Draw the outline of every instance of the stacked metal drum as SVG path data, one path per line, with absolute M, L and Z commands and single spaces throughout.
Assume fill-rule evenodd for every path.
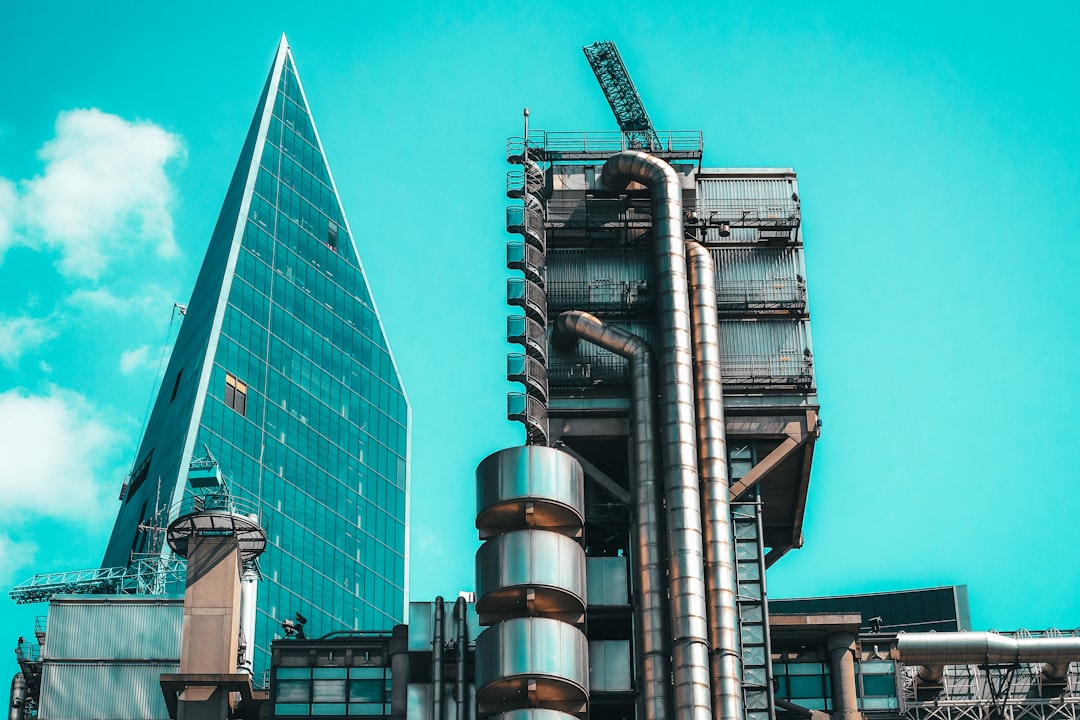
M 477 470 L 477 528 L 484 543 L 476 555 L 477 607 L 480 624 L 487 627 L 476 641 L 476 698 L 478 715 L 492 715 L 500 720 L 571 720 L 585 715 L 588 704 L 588 645 L 582 629 L 586 605 L 585 552 L 579 543 L 584 521 L 584 474 L 578 462 L 566 453 L 542 445 L 502 449 L 483 460 Z

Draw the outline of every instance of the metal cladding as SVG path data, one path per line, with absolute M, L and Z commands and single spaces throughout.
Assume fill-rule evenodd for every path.
M 526 393 L 512 393 L 508 399 L 508 418 L 525 424 L 528 445 L 547 445 L 549 436 L 547 411 L 548 393 L 546 344 L 543 340 L 547 316 L 547 296 L 545 288 L 545 261 L 546 245 L 545 208 L 541 198 L 545 185 L 544 173 L 538 164 L 530 159 L 527 139 L 522 137 L 520 147 L 513 145 L 508 149 L 508 162 L 521 165 L 521 169 L 509 171 L 507 179 L 507 196 L 522 199 L 524 205 L 507 208 L 507 231 L 522 234 L 524 242 L 507 244 L 507 267 L 523 272 L 523 277 L 509 279 L 507 285 L 507 304 L 522 308 L 525 316 L 512 316 L 508 331 L 508 341 L 524 346 L 525 355 L 510 355 L 507 379 L 524 384 Z
M 631 375 L 631 417 L 633 438 L 634 526 L 635 536 L 633 558 L 636 579 L 634 603 L 638 674 L 642 688 L 641 703 L 643 720 L 662 720 L 670 715 L 670 684 L 671 668 L 667 644 L 669 636 L 662 505 L 660 493 L 662 483 L 656 448 L 655 393 L 655 357 L 649 345 L 639 337 L 623 329 L 606 325 L 596 317 L 579 311 L 561 313 L 555 322 L 553 344 L 566 346 L 579 338 L 629 359 Z
M 661 406 L 661 441 L 666 491 L 672 632 L 675 688 L 675 715 L 682 720 L 708 720 L 712 719 L 701 508 L 698 469 L 691 331 L 682 212 L 681 187 L 677 174 L 666 162 L 643 152 L 624 151 L 610 157 L 602 168 L 603 184 L 616 189 L 635 181 L 649 188 L 651 197 L 659 341 L 658 345 Z
M 575 716 L 569 714 L 554 710 L 539 708 L 528 708 L 530 709 L 513 710 L 493 716 L 488 720 L 576 720 Z
M 584 475 L 576 460 L 557 449 L 535 445 L 505 449 L 485 458 L 477 468 L 477 526 L 485 542 L 477 553 L 478 612 L 481 625 L 490 625 L 476 640 L 476 710 L 479 715 L 540 708 L 584 715 L 588 702 L 588 645 L 584 634 L 572 622 L 583 622 L 586 599 L 585 556 L 573 538 L 580 536 L 583 522 Z
M 945 665 L 1043 663 L 1042 674 L 1045 679 L 1059 682 L 1066 677 L 1071 663 L 1080 661 L 1080 637 L 1055 637 L 1021 638 L 1008 637 L 989 632 L 961 632 L 957 633 L 900 633 L 895 651 L 897 659 L 908 665 L 920 665 L 918 675 L 923 682 L 935 684 L 941 682 Z
M 586 582 L 584 550 L 577 542 L 563 534 L 544 530 L 520 530 L 500 535 L 485 543 L 476 554 L 477 611 L 483 624 L 520 616 L 542 616 L 558 618 L 571 623 L 580 623 L 585 613 Z
M 580 535 L 584 519 L 584 473 L 575 459 L 557 449 L 540 446 L 524 446 L 504 449 L 485 458 L 477 468 L 477 513 L 476 524 L 482 540 L 510 530 L 536 527 L 574 536 Z
M 713 712 L 717 720 L 738 720 L 744 716 L 738 635 L 739 631 L 734 553 L 729 501 L 729 484 L 717 309 L 716 272 L 712 256 L 705 247 L 695 241 L 687 241 L 695 377 L 699 463 L 702 483 L 706 573 L 709 603 L 709 634 L 711 657 Z
M 588 698 L 588 647 L 584 634 L 574 626 L 551 618 L 525 617 L 501 622 L 486 629 L 477 639 L 476 681 L 478 710 L 485 713 L 532 707 L 540 707 L 577 714 L 583 710 Z
M 8 720 L 23 720 L 27 695 L 27 683 L 24 674 L 20 672 L 15 674 L 11 683 L 9 709 L 8 714 Z

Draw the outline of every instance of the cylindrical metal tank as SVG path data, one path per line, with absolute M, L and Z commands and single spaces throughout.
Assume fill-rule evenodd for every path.
M 477 610 L 483 625 L 514 617 L 531 616 L 553 617 L 572 623 L 582 622 L 586 603 L 585 552 L 573 539 L 559 533 L 543 530 L 521 530 L 500 535 L 483 544 L 476 554 Z
M 529 707 L 539 707 L 577 714 L 585 711 L 587 700 L 588 676 L 588 650 L 585 635 L 573 625 L 550 618 L 528 617 L 504 621 L 486 629 L 477 639 L 476 681 L 478 713 L 486 714 Z
M 523 446 L 503 449 L 485 458 L 477 468 L 477 512 L 476 525 L 483 540 L 505 531 L 535 527 L 547 529 L 573 536 L 580 534 L 584 519 L 584 474 L 577 462 L 570 456 L 556 449 L 543 446 Z
M 576 716 L 570 715 L 560 711 L 541 708 L 528 708 L 526 709 L 513 710 L 492 716 L 489 720 L 577 720 Z

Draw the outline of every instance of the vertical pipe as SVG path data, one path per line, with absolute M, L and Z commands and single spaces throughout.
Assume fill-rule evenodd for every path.
M 687 246 L 693 342 L 699 462 L 702 487 L 706 579 L 708 598 L 713 710 L 715 720 L 742 720 L 746 712 L 742 701 L 733 541 L 730 517 L 729 488 L 718 322 L 715 266 L 710 252 L 698 242 L 687 240 Z
M 458 653 L 457 668 L 457 675 L 456 720 L 468 720 L 468 691 L 466 679 L 466 662 L 468 646 L 467 615 L 467 605 L 464 597 L 459 597 L 455 603 L 456 643 Z
M 253 661 L 255 649 L 255 629 L 259 573 L 256 568 L 245 563 L 241 575 L 240 598 L 240 628 L 243 641 L 243 653 L 240 670 L 249 674 L 253 674 Z
M 643 339 L 620 328 L 605 326 L 601 320 L 585 312 L 569 310 L 556 319 L 552 341 L 558 347 L 571 347 L 578 337 L 630 360 L 634 501 L 633 513 L 635 533 L 633 560 L 636 581 L 634 585 L 635 640 L 641 689 L 639 717 L 643 720 L 665 720 L 669 717 L 671 673 L 668 647 L 667 588 L 664 561 L 663 514 L 660 490 L 662 483 L 656 450 L 655 387 L 655 359 L 651 348 Z
M 623 151 L 606 160 L 602 174 L 604 184 L 613 188 L 625 187 L 631 181 L 642 183 L 650 189 L 657 293 L 658 350 L 661 405 L 661 426 L 667 514 L 673 656 L 675 713 L 679 720 L 712 720 L 700 490 L 699 486 L 689 308 L 682 215 L 682 191 L 679 177 L 668 163 L 640 151 Z
M 410 664 L 408 650 L 408 625 L 401 624 L 393 627 L 389 649 L 390 657 L 391 683 L 391 717 L 399 720 L 403 720 L 407 713 L 407 689 Z
M 443 655 L 445 642 L 444 627 L 444 602 L 442 597 L 438 596 L 435 600 L 434 623 L 432 653 L 432 720 L 444 720 L 444 708 Z
M 25 707 L 27 695 L 27 682 L 23 673 L 19 672 L 14 675 L 11 685 L 8 720 L 24 720 L 25 714 Z
M 837 632 L 829 635 L 826 640 L 830 664 L 833 705 L 834 709 L 833 716 L 837 720 L 860 720 L 861 716 L 857 704 L 857 695 L 854 663 L 855 635 L 847 632 Z

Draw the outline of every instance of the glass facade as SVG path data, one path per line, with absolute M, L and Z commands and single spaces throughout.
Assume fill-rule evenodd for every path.
M 153 534 L 138 531 L 159 509 L 174 506 L 184 494 L 189 460 L 210 452 L 216 458 L 234 496 L 259 503 L 269 542 L 262 559 L 256 632 L 256 680 L 268 666 L 270 641 L 281 636 L 280 622 L 299 613 L 308 618 L 307 633 L 313 636 L 340 629 L 387 630 L 402 620 L 407 589 L 408 404 L 287 45 L 283 40 L 256 112 L 142 442 L 103 565 L 123 565 L 135 555 L 168 551 L 155 545 Z

